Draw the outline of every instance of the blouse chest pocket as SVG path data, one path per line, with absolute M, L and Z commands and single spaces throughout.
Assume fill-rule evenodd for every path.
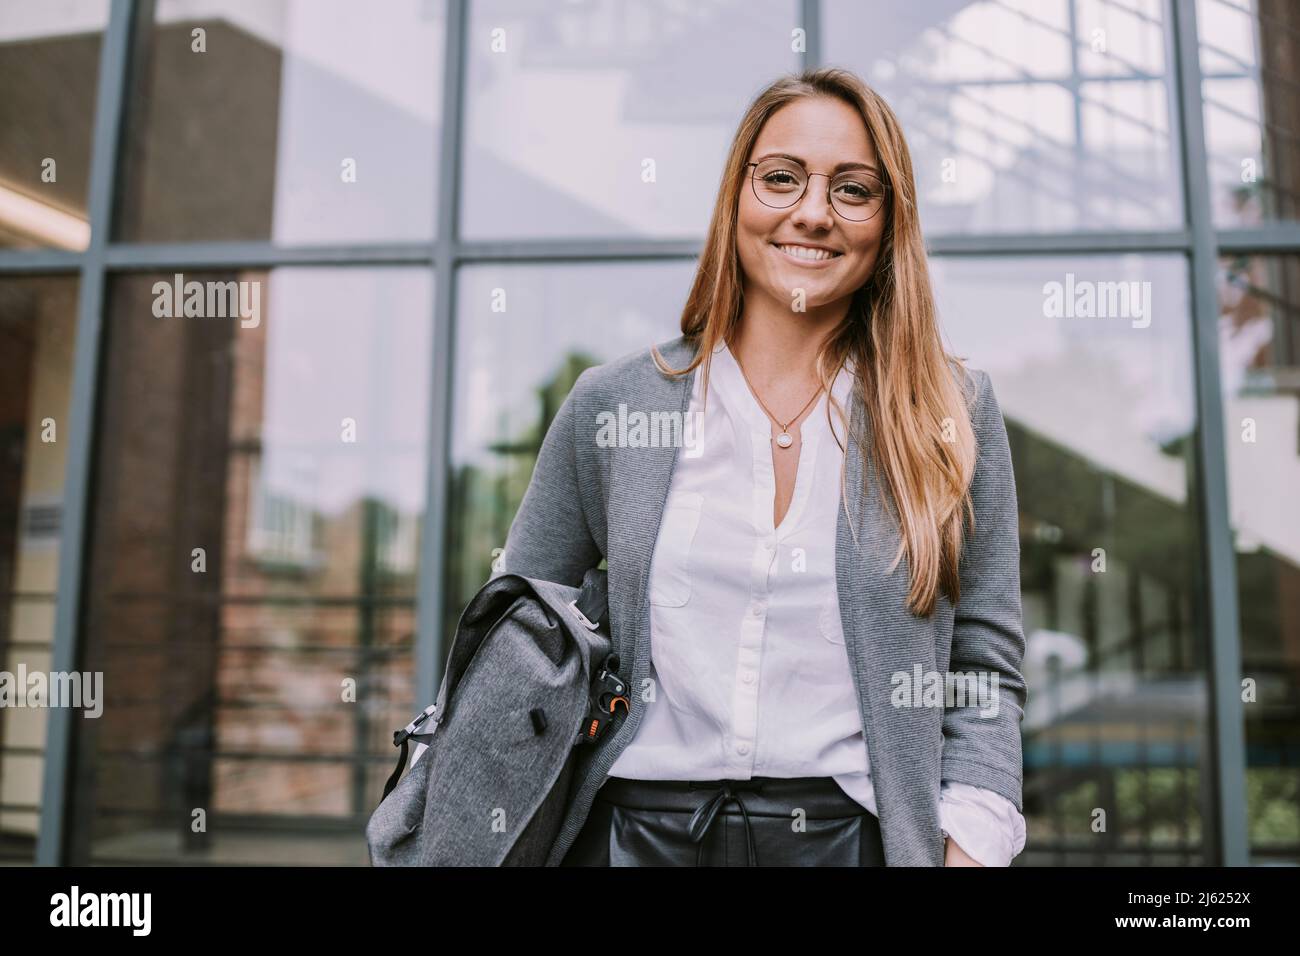
M 703 494 L 691 492 L 674 496 L 665 510 L 656 544 L 650 572 L 649 600 L 652 605 L 675 607 L 684 606 L 691 596 L 691 551 L 701 518 Z
M 841 616 L 837 590 L 831 589 L 828 594 L 824 595 L 819 605 L 819 614 L 818 618 L 819 630 L 823 638 L 832 644 L 846 645 Z

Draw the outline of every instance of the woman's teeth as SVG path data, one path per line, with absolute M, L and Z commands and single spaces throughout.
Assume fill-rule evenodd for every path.
M 835 253 L 825 250 L 793 245 L 778 245 L 777 248 L 785 254 L 794 258 L 811 261 L 819 261 L 838 257 L 842 253 Z

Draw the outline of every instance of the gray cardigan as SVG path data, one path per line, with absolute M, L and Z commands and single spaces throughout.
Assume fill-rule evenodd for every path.
M 910 569 L 906 557 L 888 574 L 901 537 L 880 506 L 874 466 L 865 484 L 858 444 L 849 438 L 844 480 L 859 544 L 855 545 L 843 506 L 839 510 L 836 549 L 837 587 L 845 641 L 855 680 L 888 865 L 943 865 L 944 851 L 938 813 L 941 781 L 961 782 L 994 790 L 1022 808 L 1021 725 L 1026 689 L 1020 670 L 1025 646 L 1021 614 L 1017 499 L 1005 426 L 987 374 L 971 368 L 967 385 L 979 455 L 971 491 L 977 521 L 962 550 L 958 607 L 941 595 L 931 618 L 920 618 L 905 608 Z M 631 665 L 632 706 L 628 717 L 596 747 L 581 748 L 566 814 L 547 863 L 556 866 L 571 846 L 610 767 L 634 735 L 647 706 L 638 693 L 649 676 L 650 644 L 647 581 L 654 547 L 677 456 L 676 446 L 612 447 L 597 438 L 599 412 L 671 412 L 686 416 L 696 372 L 674 378 L 658 372 L 648 348 L 582 372 L 547 432 L 531 481 L 510 529 L 503 556 L 504 571 L 579 587 L 586 570 L 607 559 L 613 650 Z M 985 700 L 965 705 L 894 706 L 895 675 L 915 676 L 918 666 L 924 675 L 979 672 L 999 692 L 996 708 Z M 658 347 L 672 367 L 682 368 L 696 353 L 681 336 Z M 856 428 L 869 426 L 855 391 L 852 412 Z

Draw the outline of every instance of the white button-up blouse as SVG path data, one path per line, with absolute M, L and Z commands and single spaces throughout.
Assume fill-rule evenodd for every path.
M 689 421 L 702 423 L 678 454 L 650 571 L 651 663 L 656 699 L 609 773 L 623 778 L 697 780 L 829 776 L 871 813 L 877 813 L 868 754 L 840 618 L 836 582 L 835 543 L 846 426 L 837 416 L 838 445 L 827 418 L 825 394 L 799 427 L 802 441 L 792 501 L 779 527 L 774 527 L 774 454 L 788 453 L 771 442 L 771 422 L 753 397 L 729 348 L 724 343 L 713 353 L 707 407 L 702 402 L 702 375 L 696 374 Z M 1010 801 L 990 790 L 944 781 L 940 799 L 940 826 L 968 855 L 986 866 L 1005 866 L 1024 848 L 1025 820 Z M 847 412 L 852 388 L 852 366 L 842 369 L 832 387 L 837 401 Z

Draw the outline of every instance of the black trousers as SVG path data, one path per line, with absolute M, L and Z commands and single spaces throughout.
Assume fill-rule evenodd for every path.
M 757 777 L 747 780 L 680 781 L 647 781 L 610 777 L 598 791 L 586 821 L 561 866 L 885 866 L 884 850 L 877 818 L 840 788 L 832 777 L 771 778 Z

